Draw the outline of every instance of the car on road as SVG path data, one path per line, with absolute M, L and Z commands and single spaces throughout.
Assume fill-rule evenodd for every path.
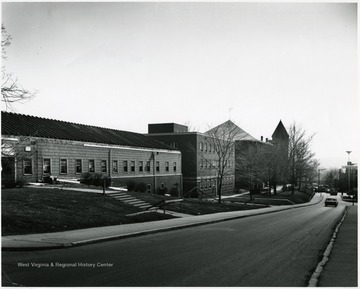
M 325 202 L 325 206 L 335 206 L 335 208 L 338 204 L 338 202 L 336 198 L 326 198 Z

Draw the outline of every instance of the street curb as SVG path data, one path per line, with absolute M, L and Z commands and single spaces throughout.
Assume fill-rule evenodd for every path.
M 37 247 L 2 247 L 2 251 L 38 251 L 42 250 L 63 249 L 67 249 L 72 247 L 76 247 L 103 242 L 129 238 L 133 237 L 146 235 L 163 232 L 170 231 L 192 227 L 200 226 L 202 225 L 211 224 L 238 219 L 267 214 L 294 209 L 300 208 L 302 207 L 315 205 L 319 203 L 324 199 L 322 195 L 318 202 L 301 204 L 294 206 L 295 207 L 280 208 L 277 210 L 266 212 L 261 212 L 248 215 L 240 216 L 235 216 L 222 219 L 206 221 L 194 223 L 173 226 L 171 227 L 155 229 L 129 233 L 116 235 L 97 238 L 60 244 Z
M 329 260 L 329 257 L 337 237 L 337 233 L 338 233 L 340 227 L 344 221 L 350 209 L 347 205 L 344 209 L 343 216 L 342 218 L 337 225 L 335 229 L 331 239 L 328 245 L 323 254 L 323 258 L 322 259 L 318 264 L 316 268 L 309 281 L 308 287 L 317 287 L 318 282 L 320 276 L 323 271 L 326 264 Z

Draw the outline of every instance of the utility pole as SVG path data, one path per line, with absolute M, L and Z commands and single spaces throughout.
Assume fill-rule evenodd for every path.
M 321 196 L 320 187 L 320 173 L 322 170 L 326 170 L 324 168 L 322 169 L 318 169 L 318 193 L 319 191 Z
M 347 169 L 348 175 L 348 186 L 347 193 L 349 196 L 350 190 L 350 174 L 351 166 L 350 157 L 350 153 L 353 151 L 346 151 L 348 155 Z

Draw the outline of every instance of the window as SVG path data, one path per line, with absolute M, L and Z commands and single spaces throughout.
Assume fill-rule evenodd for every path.
M 165 162 L 165 166 L 166 172 L 169 172 L 169 162 Z
M 143 172 L 143 161 L 139 161 L 139 172 Z
M 27 175 L 31 175 L 32 173 L 32 159 L 24 159 L 24 164 L 23 162 L 24 168 L 24 174 Z
M 76 167 L 76 173 L 78 174 L 82 173 L 82 160 L 80 159 L 76 159 L 75 165 Z
M 44 158 L 43 161 L 43 173 L 46 174 L 51 174 L 51 162 L 50 158 Z
M 128 161 L 123 161 L 123 170 L 124 172 L 128 172 Z
M 112 165 L 112 172 L 114 173 L 118 173 L 118 161 L 117 160 L 113 160 Z
M 175 173 L 177 169 L 177 165 L 175 161 L 173 164 L 173 170 Z
M 60 159 L 60 174 L 67 174 L 67 159 Z
M 95 172 L 95 160 L 91 159 L 89 161 L 89 172 Z
M 151 193 L 151 184 L 147 184 L 147 193 Z
M 212 150 L 212 146 L 213 145 L 209 144 L 209 151 L 211 154 Z
M 203 168 L 203 159 L 201 159 L 200 162 L 200 168 Z
M 160 165 L 159 161 L 156 161 L 156 172 L 159 172 L 160 170 Z
M 163 189 L 165 188 L 165 184 L 163 183 L 162 182 L 160 188 Z
M 131 172 L 135 172 L 135 161 L 131 161 L 130 165 L 131 163 Z
M 205 143 L 205 150 L 206 152 L 208 148 L 208 144 L 206 143 Z
M 146 171 L 149 172 L 150 172 L 150 161 L 147 161 L 146 166 Z
M 203 143 L 201 141 L 199 145 L 200 151 L 203 151 Z
M 105 160 L 101 160 L 101 171 L 102 173 L 106 173 L 107 171 L 107 161 Z

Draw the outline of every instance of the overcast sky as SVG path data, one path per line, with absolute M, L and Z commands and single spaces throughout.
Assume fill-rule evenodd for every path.
M 95 3 L 14 3 L 2 3 L 2 21 L 13 40 L 7 51 L 6 69 L 17 75 L 19 81 L 26 89 L 38 89 L 37 97 L 25 104 L 16 104 L 15 111 L 20 113 L 136 132 L 147 133 L 147 123 L 174 122 L 188 125 L 202 132 L 229 119 L 258 139 L 262 136 L 270 138 L 280 119 L 287 128 L 295 121 L 305 129 L 309 135 L 316 133 L 312 148 L 323 167 L 340 167 L 347 162 L 346 150 L 352 150 L 351 160 L 357 163 L 359 154 L 359 106 L 357 90 L 357 5 L 341 3 L 216 3 Z

